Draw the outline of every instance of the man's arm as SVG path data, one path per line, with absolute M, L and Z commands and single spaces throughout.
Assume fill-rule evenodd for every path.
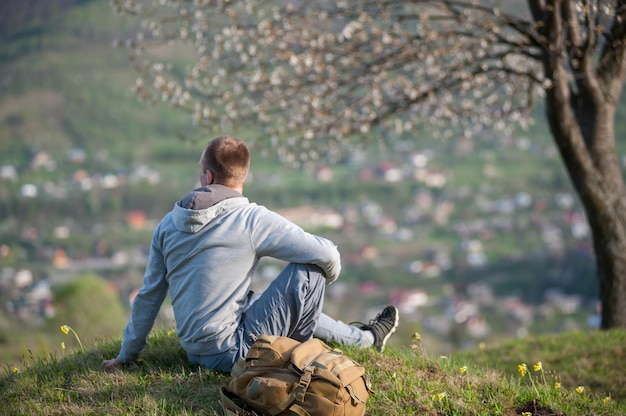
M 153 237 L 152 243 L 142 287 L 133 301 L 130 318 L 126 327 L 123 337 L 121 349 L 117 357 L 112 359 L 103 361 L 102 366 L 106 369 L 112 369 L 124 363 L 135 361 L 145 347 L 147 339 L 162 304 L 167 294 L 168 286 L 165 278 L 166 272 L 163 256 L 157 244 L 156 237 Z
M 339 276 L 341 268 L 340 254 L 335 244 L 328 239 L 308 233 L 298 226 L 276 213 L 268 210 L 259 224 L 253 228 L 251 234 L 258 256 L 267 256 L 293 263 L 315 264 L 322 269 L 328 284 L 334 282 Z

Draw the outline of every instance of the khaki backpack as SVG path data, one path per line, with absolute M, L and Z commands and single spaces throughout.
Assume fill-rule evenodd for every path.
M 233 368 L 229 385 L 221 389 L 221 403 L 226 415 L 259 415 L 344 416 L 363 415 L 371 392 L 367 380 L 364 367 L 345 355 L 338 349 L 333 349 L 320 340 L 315 338 L 302 343 L 286 337 L 261 335 L 252 346 L 245 358 L 240 358 Z

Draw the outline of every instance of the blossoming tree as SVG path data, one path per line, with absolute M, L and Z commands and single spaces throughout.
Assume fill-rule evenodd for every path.
M 626 2 L 613 0 L 535 0 L 502 2 L 483 0 L 316 0 L 111 0 L 113 7 L 120 13 L 139 15 L 143 20 L 143 31 L 125 43 L 140 75 L 134 87 L 139 96 L 149 101 L 162 101 L 188 112 L 196 125 L 218 132 L 248 122 L 262 128 L 285 161 L 295 163 L 322 157 L 339 160 L 347 149 L 408 136 L 421 124 L 445 137 L 457 134 L 470 135 L 484 128 L 504 129 L 513 124 L 527 125 L 535 98 L 543 98 L 550 132 L 588 217 L 593 236 L 602 303 L 602 328 L 626 327 L 626 193 L 616 151 L 615 116 L 626 73 Z M 165 63 L 147 52 L 151 46 L 174 42 L 192 48 L 195 54 L 190 64 L 178 65 L 175 59 Z

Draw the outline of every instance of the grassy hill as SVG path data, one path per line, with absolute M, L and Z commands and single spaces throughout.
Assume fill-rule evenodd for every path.
M 374 393 L 368 403 L 368 415 L 380 415 L 617 415 L 626 413 L 626 331 L 605 332 L 572 332 L 555 336 L 545 336 L 510 342 L 448 357 L 435 357 L 423 350 L 417 341 L 404 348 L 392 347 L 382 355 L 372 350 L 344 350 L 365 366 L 371 378 Z M 101 360 L 115 356 L 119 348 L 119 340 L 103 340 L 81 350 L 71 331 L 66 344 L 75 345 L 73 354 L 64 350 L 52 352 L 46 359 L 25 358 L 20 366 L 5 368 L 0 377 L 0 400 L 3 404 L 1 413 L 15 415 L 80 415 L 97 414 L 120 415 L 220 415 L 219 388 L 228 383 L 228 375 L 189 366 L 175 336 L 164 330 L 152 335 L 140 362 L 129 368 L 108 373 L 100 370 Z M 518 369 L 519 364 L 525 364 L 528 371 L 522 376 Z M 536 367 L 541 361 L 541 370 Z

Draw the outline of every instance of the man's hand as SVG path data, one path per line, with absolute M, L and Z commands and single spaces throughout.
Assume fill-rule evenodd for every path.
M 109 371 L 121 366 L 123 363 L 115 358 L 109 360 L 105 360 L 102 362 L 102 366 L 105 370 Z

